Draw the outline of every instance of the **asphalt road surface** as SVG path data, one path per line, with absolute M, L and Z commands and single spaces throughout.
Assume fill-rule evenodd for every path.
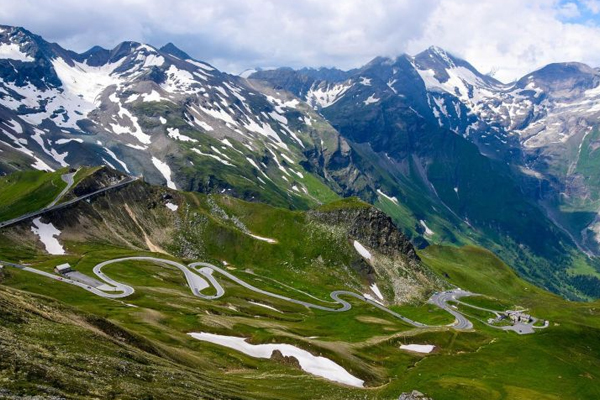
M 341 307 L 335 308 L 329 307 L 308 302 L 273 293 L 257 288 L 250 284 L 238 278 L 227 271 L 221 268 L 208 263 L 197 262 L 189 265 L 190 268 L 195 268 L 197 272 L 201 274 L 208 279 L 217 289 L 217 293 L 224 293 L 223 289 L 213 276 L 213 271 L 217 272 L 240 285 L 254 292 L 262 294 L 266 296 L 276 298 L 315 309 L 333 312 L 343 312 L 351 309 L 351 304 L 345 300 L 341 299 L 340 296 L 354 297 L 378 308 L 383 311 L 388 313 L 416 327 L 426 327 L 427 325 L 411 320 L 395 312 L 376 302 L 366 298 L 362 295 L 353 292 L 340 290 L 332 292 L 330 296 L 334 301 L 341 305 Z
M 330 296 L 338 306 L 326 306 L 292 298 L 258 288 L 232 274 L 224 269 L 209 263 L 201 262 L 196 262 L 186 265 L 171 260 L 153 257 L 140 256 L 119 258 L 105 261 L 98 264 L 93 268 L 94 274 L 105 283 L 95 286 L 88 284 L 96 279 L 82 280 L 70 279 L 76 275 L 68 276 L 63 276 L 50 273 L 23 265 L 8 262 L 0 261 L 0 265 L 5 265 L 77 286 L 103 298 L 116 299 L 127 297 L 135 292 L 133 287 L 119 282 L 104 274 L 102 268 L 108 265 L 128 261 L 146 261 L 158 264 L 166 264 L 174 267 L 183 272 L 192 294 L 205 300 L 212 300 L 220 298 L 225 294 L 225 290 L 214 275 L 217 273 L 247 289 L 265 296 L 275 298 L 310 308 L 331 312 L 342 312 L 350 310 L 352 306 L 349 302 L 340 297 L 351 297 L 367 303 L 417 328 L 430 328 L 437 327 L 428 325 L 409 319 L 377 302 L 353 292 L 341 290 L 331 292 Z M 436 293 L 427 301 L 455 316 L 455 323 L 448 325 L 458 330 L 473 330 L 473 324 L 460 312 L 447 303 L 451 301 L 461 303 L 467 306 L 488 311 L 496 314 L 500 311 L 490 310 L 460 302 L 459 298 L 479 295 L 460 289 L 455 289 L 447 291 Z M 534 329 L 542 329 L 548 326 L 548 322 L 543 326 L 532 326 L 538 321 L 534 317 L 530 323 L 520 323 L 510 326 L 495 326 L 482 322 L 495 329 L 510 330 L 520 334 L 534 333 Z M 210 287 L 215 288 L 215 294 L 207 295 L 201 292 Z
M 473 325 L 466 317 L 446 303 L 452 300 L 456 300 L 462 297 L 477 295 L 473 293 L 459 289 L 455 289 L 453 290 L 447 291 L 434 294 L 429 300 L 429 302 L 446 311 L 453 315 L 456 319 L 453 325 L 454 328 L 463 330 L 472 329 Z
M 45 207 L 45 209 L 50 208 L 56 205 L 74 184 L 74 176 L 77 172 L 76 170 L 75 172 L 64 174 L 60 177 L 67 185 L 59 194 L 49 205 Z
M 538 319 L 534 317 L 530 316 L 530 322 L 520 321 L 516 322 L 511 325 L 498 326 L 490 324 L 484 321 L 479 321 L 489 326 L 497 329 L 506 330 L 510 330 L 515 332 L 519 334 L 530 334 L 535 332 L 535 329 L 542 329 L 548 326 L 546 321 L 545 326 L 534 326 L 538 321 Z M 459 301 L 456 302 L 464 306 L 492 313 L 499 317 L 502 312 L 501 311 L 493 310 L 473 305 Z

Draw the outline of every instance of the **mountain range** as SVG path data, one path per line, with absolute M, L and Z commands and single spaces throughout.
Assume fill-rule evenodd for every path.
M 600 107 L 600 71 L 579 63 L 551 64 L 507 85 L 477 71 L 472 65 L 435 46 L 415 56 L 403 55 L 394 59 L 378 57 L 362 67 L 345 72 L 334 68 L 260 70 L 240 76 L 229 75 L 169 44 L 159 48 L 135 42 L 123 42 L 110 51 L 97 46 L 79 55 L 20 27 L 0 26 L 0 172 L 5 174 L 26 169 L 53 170 L 68 166 L 105 165 L 153 183 L 187 191 L 229 194 L 243 199 L 302 210 L 343 197 L 357 196 L 386 212 L 418 248 L 434 244 L 477 244 L 492 250 L 528 280 L 572 299 L 600 298 L 600 269 L 596 257 L 600 252 L 600 183 L 597 156 Z
M 466 61 L 434 46 L 415 56 L 378 57 L 360 68 L 253 69 L 232 76 L 170 44 L 160 47 L 134 42 L 75 53 L 19 27 L 0 26 L 0 399 L 374 399 L 429 400 L 496 399 L 600 399 L 600 243 L 598 158 L 599 70 L 577 63 L 552 64 L 508 84 L 481 73 Z

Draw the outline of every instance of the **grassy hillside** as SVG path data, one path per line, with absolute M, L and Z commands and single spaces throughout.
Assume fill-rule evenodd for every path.
M 34 295 L 0 286 L 0 364 L 1 398 L 24 395 L 44 395 L 80 399 L 89 398 L 108 399 L 197 398 L 200 391 L 202 399 L 234 399 L 249 398 L 237 388 L 220 385 L 211 372 L 203 369 L 201 363 L 173 361 L 166 356 L 164 350 L 140 336 L 123 329 L 98 316 L 80 311 L 50 298 Z
M 480 248 L 431 246 L 419 253 L 422 264 L 388 251 L 385 246 L 394 236 L 381 237 L 381 247 L 370 247 L 375 259 L 369 266 L 351 246 L 355 238 L 367 246 L 370 226 L 367 222 L 357 232 L 351 221 L 363 221 L 373 208 L 355 199 L 347 199 L 307 212 L 290 211 L 226 197 L 176 192 L 138 182 L 44 217 L 62 232 L 58 238 L 68 253 L 63 256 L 49 256 L 25 223 L 0 231 L 0 259 L 24 263 L 48 272 L 61 263 L 68 262 L 76 269 L 89 275 L 98 262 L 125 256 L 150 255 L 184 262 L 205 261 L 225 265 L 230 273 L 262 289 L 325 305 L 330 291 L 344 288 L 364 294 L 375 281 L 394 310 L 418 321 L 443 327 L 419 330 L 363 302 L 351 300 L 352 310 L 340 314 L 316 310 L 252 292 L 218 275 L 226 294 L 217 300 L 204 300 L 192 295 L 180 271 L 171 266 L 142 261 L 131 261 L 108 265 L 103 271 L 112 278 L 135 287 L 135 294 L 121 300 L 102 299 L 76 287 L 6 266 L 0 273 L 0 347 L 4 355 L 0 363 L 1 389 L 14 395 L 46 394 L 74 398 L 209 398 L 390 399 L 416 389 L 436 399 L 597 399 L 600 395 L 600 332 L 599 303 L 571 303 L 523 281 L 493 254 Z M 440 279 L 485 296 L 464 300 L 493 309 L 524 307 L 534 316 L 551 322 L 548 328 L 526 336 L 493 329 L 474 319 L 475 331 L 458 332 L 446 326 L 454 318 L 423 301 L 437 286 Z M 349 388 L 305 373 L 283 360 L 254 359 L 236 351 L 192 339 L 187 332 L 204 332 L 247 337 L 253 343 L 288 343 L 333 360 L 366 383 L 367 389 Z M 423 356 L 398 349 L 401 344 L 435 344 L 435 352 Z M 421 286 L 424 291 L 409 300 L 399 295 L 395 284 Z M 389 228 L 383 219 L 375 220 L 382 233 Z M 249 233 L 277 240 L 273 243 L 253 238 Z M 167 203 L 179 205 L 175 212 L 165 207 Z M 268 304 L 273 310 L 254 303 Z
M 226 297 L 215 301 L 203 301 L 191 296 L 180 273 L 169 267 L 137 262 L 108 266 L 105 272 L 116 279 L 136 286 L 136 293 L 123 301 L 103 300 L 68 285 L 54 283 L 21 271 L 7 270 L 3 285 L 48 296 L 40 298 L 6 288 L 0 293 L 21 300 L 34 298 L 69 312 L 84 313 L 93 332 L 98 330 L 94 324 L 114 326 L 108 336 L 125 348 L 111 355 L 112 344 L 99 345 L 98 355 L 90 344 L 107 340 L 105 333 L 84 333 L 64 323 L 51 307 L 45 306 L 44 332 L 50 331 L 56 317 L 63 323 L 55 335 L 42 335 L 38 323 L 3 326 L 3 338 L 10 338 L 11 358 L 21 357 L 19 371 L 34 369 L 30 357 L 34 347 L 48 355 L 37 374 L 19 375 L 5 367 L 1 373 L 11 384 L 7 387 L 16 393 L 40 393 L 40 382 L 48 393 L 88 396 L 110 390 L 125 399 L 135 387 L 160 399 L 176 395 L 184 399 L 200 393 L 208 399 L 213 388 L 221 399 L 234 392 L 238 398 L 275 398 L 393 398 L 402 392 L 417 389 L 437 399 L 549 399 L 568 398 L 593 399 L 598 397 L 599 338 L 598 304 L 570 303 L 523 282 L 489 252 L 475 248 L 458 249 L 439 247 L 420 253 L 426 263 L 466 289 L 477 290 L 489 296 L 475 300 L 477 304 L 493 307 L 520 305 L 529 308 L 532 314 L 551 321 L 550 327 L 533 335 L 525 336 L 494 330 L 475 321 L 475 332 L 457 333 L 450 329 L 417 331 L 370 307 L 358 304 L 348 313 L 336 314 L 308 310 L 282 301 L 264 298 L 226 281 Z M 318 379 L 275 361 L 253 359 L 242 354 L 190 339 L 184 334 L 189 331 L 202 331 L 248 337 L 255 343 L 281 342 L 294 344 L 334 360 L 367 382 L 373 389 L 350 389 Z M 437 311 L 425 306 L 403 306 L 398 309 L 412 317 L 428 322 L 449 323 Z M 398 349 L 400 343 L 430 343 L 438 346 L 437 351 L 427 356 L 409 354 Z M 76 268 L 87 272 L 95 260 L 125 254 L 120 248 L 92 255 Z M 103 366 L 122 365 L 103 369 L 102 379 L 91 384 L 84 372 L 91 368 L 91 359 Z M 166 383 L 159 376 L 176 371 L 179 378 L 189 381 L 189 387 L 180 382 Z M 287 290 L 264 280 L 254 283 L 270 290 Z M 249 300 L 270 304 L 284 314 L 254 305 Z M 56 261 L 45 260 L 35 266 L 49 269 Z M 52 353 L 64 352 L 60 361 L 52 362 Z M 250 280 L 236 265 L 235 274 Z M 123 381 L 119 380 L 122 368 L 128 369 Z M 134 337 L 120 333 L 122 328 Z M 26 349 L 13 355 L 17 348 Z
M 0 222 L 17 217 L 26 213 L 40 209 L 46 206 L 66 187 L 66 183 L 61 179 L 61 175 L 66 172 L 66 168 L 52 173 L 48 173 L 41 171 L 31 171 L 17 172 L 0 178 Z
M 424 263 L 462 288 L 487 295 L 479 301 L 486 307 L 495 304 L 526 307 L 532 315 L 551 321 L 550 327 L 530 336 L 518 336 L 513 334 L 492 332 L 481 324 L 476 324 L 477 330 L 488 336 L 486 345 L 481 347 L 477 353 L 457 355 L 451 361 L 429 358 L 410 373 L 409 381 L 422 388 L 427 387 L 434 398 L 555 399 L 592 399 L 600 396 L 599 374 L 600 360 L 600 302 L 584 303 L 570 302 L 536 287 L 520 279 L 513 271 L 490 252 L 476 247 L 458 248 L 433 246 L 420 253 Z M 461 392 L 463 397 L 446 395 L 448 391 Z

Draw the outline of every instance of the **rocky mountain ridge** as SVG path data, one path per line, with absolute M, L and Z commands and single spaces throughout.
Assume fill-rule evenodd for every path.
M 336 188 L 335 171 L 324 172 L 331 158 L 343 158 L 344 140 L 317 114 L 292 97 L 254 88 L 246 80 L 223 73 L 208 64 L 194 60 L 172 44 L 159 48 L 134 42 L 123 42 L 111 50 L 95 47 L 81 54 L 65 50 L 23 29 L 3 26 L 0 33 L 0 147 L 4 154 L 0 169 L 5 172 L 26 168 L 50 170 L 69 165 L 108 165 L 131 175 L 143 175 L 148 181 L 186 190 L 227 191 L 248 199 L 257 198 L 269 199 L 278 204 L 315 204 L 335 196 L 328 186 Z M 311 164 L 311 173 L 302 166 Z
M 432 47 L 415 56 L 404 55 L 394 58 L 378 57 L 361 68 L 350 71 L 342 78 L 329 80 L 314 70 L 310 73 L 285 69 L 255 72 L 250 78 L 269 82 L 273 88 L 289 90 L 312 106 L 331 123 L 362 157 L 364 170 L 379 184 L 377 201 L 392 215 L 404 220 L 409 213 L 417 235 L 434 242 L 475 240 L 499 252 L 512 265 L 526 275 L 544 276 L 567 258 L 598 254 L 598 182 L 596 146 L 600 99 L 595 95 L 600 83 L 597 70 L 578 63 L 553 64 L 534 72 L 511 84 L 505 84 L 479 72 L 467 62 L 437 47 Z M 532 274 L 532 260 L 540 256 L 550 262 Z M 463 231 L 469 239 L 457 238 Z M 591 279 L 600 277 L 596 271 Z

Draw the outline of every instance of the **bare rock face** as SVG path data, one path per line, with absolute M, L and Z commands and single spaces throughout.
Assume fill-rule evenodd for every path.
M 413 392 L 407 392 L 403 393 L 399 396 L 398 400 L 433 400 L 433 399 L 416 390 L 411 391 Z
M 84 179 L 73 188 L 73 194 L 77 196 L 82 196 L 104 188 L 116 184 L 126 178 L 126 175 L 119 171 L 109 168 L 103 166 L 90 176 Z
M 275 361 L 282 364 L 293 367 L 294 368 L 301 369 L 300 363 L 299 362 L 295 357 L 291 356 L 284 356 L 281 352 L 280 350 L 274 350 L 271 356 L 271 360 Z
M 410 261 L 420 261 L 412 244 L 404 234 L 399 231 L 389 216 L 373 207 L 362 207 L 360 208 L 346 208 L 333 211 L 320 212 L 316 211 L 311 213 L 311 217 L 326 223 L 338 225 L 347 225 L 349 239 L 357 240 L 368 247 L 375 249 L 384 254 L 391 256 L 401 254 L 407 257 Z
M 358 256 L 351 266 L 370 283 L 376 283 L 383 284 L 389 294 L 393 292 L 393 296 L 385 296 L 384 303 L 397 304 L 419 302 L 427 298 L 431 293 L 444 287 L 445 283 L 432 272 L 429 268 L 422 264 L 412 244 L 404 234 L 399 231 L 388 215 L 371 206 L 358 204 L 351 207 L 345 207 L 323 210 L 316 210 L 309 213 L 309 218 L 312 223 L 320 224 L 337 231 L 352 247 L 352 242 L 357 241 L 373 253 L 373 257 L 367 260 Z

